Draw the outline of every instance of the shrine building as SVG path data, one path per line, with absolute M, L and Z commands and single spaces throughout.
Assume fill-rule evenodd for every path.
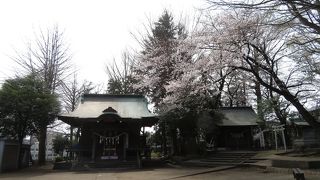
M 226 149 L 227 150 L 249 150 L 254 148 L 254 142 L 253 137 L 255 133 L 254 130 L 257 130 L 259 126 L 262 122 L 252 108 L 253 107 L 221 107 L 220 110 L 223 115 L 223 117 L 221 121 L 216 124 L 219 126 L 219 130 L 218 137 L 217 147 Z
M 76 128 L 80 128 L 79 139 L 78 144 L 73 144 L 69 151 L 73 154 L 73 158 L 79 162 L 89 162 L 93 163 L 97 162 L 124 161 L 136 161 L 139 165 L 140 156 L 146 148 L 144 132 L 144 127 L 150 127 L 157 123 L 158 119 L 156 115 L 149 112 L 147 105 L 147 100 L 144 96 L 138 95 L 117 95 L 95 94 L 84 94 L 77 108 L 72 112 L 60 115 L 59 119 L 71 126 L 71 129 Z

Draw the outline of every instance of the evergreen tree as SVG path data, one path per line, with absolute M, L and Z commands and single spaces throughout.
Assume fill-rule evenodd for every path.
M 52 94 L 46 87 L 43 81 L 33 75 L 29 75 L 29 76 L 21 78 L 20 77 L 13 79 L 6 80 L 2 87 L 0 91 L 0 131 L 2 136 L 10 137 L 19 141 L 19 144 L 22 145 L 23 139 L 27 135 L 39 134 L 44 123 L 50 123 L 54 121 L 55 116 L 59 110 L 59 103 L 56 96 Z
M 150 27 L 150 33 L 147 38 L 142 41 L 142 46 L 143 50 L 138 58 L 137 65 L 135 71 L 138 82 L 138 88 L 142 90 L 150 97 L 152 102 L 154 103 L 157 110 L 159 110 L 160 106 L 163 101 L 163 99 L 167 96 L 166 85 L 168 85 L 170 80 L 174 79 L 174 69 L 177 62 L 183 56 L 179 56 L 178 45 L 178 40 L 186 37 L 186 33 L 183 26 L 180 24 L 176 25 L 173 20 L 173 16 L 166 10 L 165 10 L 162 15 L 157 22 L 155 22 L 153 27 Z

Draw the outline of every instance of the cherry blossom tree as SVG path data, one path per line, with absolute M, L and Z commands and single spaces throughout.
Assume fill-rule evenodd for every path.
M 166 97 L 166 101 L 172 104 L 177 103 L 189 94 L 197 94 L 201 90 L 205 97 L 212 92 L 218 93 L 225 87 L 219 88 L 215 88 L 211 85 L 218 83 L 224 84 L 229 77 L 236 71 L 242 72 L 243 76 L 238 84 L 249 84 L 254 83 L 255 91 L 258 100 L 261 102 L 261 86 L 270 91 L 279 95 L 292 104 L 306 121 L 315 127 L 319 124 L 303 105 L 304 100 L 314 95 L 315 87 L 313 84 L 313 79 L 306 75 L 303 67 L 300 63 L 296 61 L 297 54 L 292 49 L 291 39 L 296 35 L 289 29 L 284 26 L 277 26 L 265 25 L 273 16 L 269 14 L 245 10 L 240 10 L 222 14 L 218 16 L 210 18 L 203 26 L 200 32 L 194 34 L 183 40 L 181 46 L 187 49 L 192 56 L 192 60 L 188 62 L 182 62 L 177 69 L 183 71 L 178 79 L 170 81 L 166 88 L 170 95 Z M 244 89 L 241 93 L 246 93 Z
M 147 36 L 143 38 L 140 42 L 143 50 L 135 57 L 136 59 L 135 67 L 134 71 L 137 82 L 135 89 L 146 94 L 154 105 L 155 111 L 161 115 L 166 112 L 166 105 L 163 103 L 168 94 L 166 87 L 170 81 L 174 80 L 179 74 L 174 73 L 175 66 L 180 61 L 190 58 L 181 52 L 178 57 L 177 53 L 179 52 L 177 49 L 179 40 L 186 37 L 184 26 L 179 23 L 175 23 L 171 14 L 166 9 L 158 20 L 147 28 Z M 167 126 L 173 125 L 173 119 L 164 118 L 162 115 L 158 127 L 158 131 L 160 131 L 162 139 L 162 145 L 164 154 L 167 154 L 167 136 L 171 134 L 172 139 L 176 138 L 175 128 L 173 126 L 169 127 Z M 168 130 L 173 128 L 173 131 Z
M 225 51 L 235 54 L 235 58 L 225 62 L 227 66 L 246 72 L 252 76 L 264 87 L 280 95 L 292 104 L 299 112 L 304 119 L 313 126 L 318 126 L 319 124 L 316 120 L 307 110 L 301 102 L 311 92 L 315 90 L 311 80 L 308 76 L 304 76 L 300 64 L 295 61 L 293 51 L 288 50 L 291 44 L 287 42 L 293 37 L 291 32 L 284 28 L 273 26 L 265 26 L 264 21 L 268 20 L 268 15 L 252 11 L 238 11 L 234 14 L 229 14 L 221 18 L 222 21 L 219 22 L 219 27 L 214 27 L 213 34 L 210 36 L 214 37 L 214 42 L 223 46 Z M 291 63 L 289 68 L 286 63 Z M 221 27 L 222 31 L 216 31 L 220 29 Z M 224 20 L 228 18 L 228 22 Z M 285 72 L 281 72 L 282 68 Z
M 243 9 L 252 11 L 253 10 L 262 12 L 267 13 L 273 15 L 267 20 L 269 21 L 264 21 L 264 24 L 271 25 L 281 26 L 286 25 L 291 29 L 294 35 L 292 36 L 291 43 L 298 45 L 307 52 L 312 53 L 319 53 L 320 48 L 318 38 L 319 40 L 320 28 L 320 21 L 319 19 L 320 15 L 319 11 L 320 7 L 320 2 L 317 0 L 297 0 L 293 1 L 289 0 L 241 0 L 234 1 L 216 0 L 207 0 L 207 1 L 211 8 L 216 9 L 216 8 L 229 9 Z

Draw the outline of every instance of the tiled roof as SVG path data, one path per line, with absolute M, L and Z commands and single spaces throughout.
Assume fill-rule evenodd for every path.
M 147 105 L 147 101 L 145 97 L 140 95 L 115 95 L 93 94 L 87 94 L 82 97 L 81 101 L 75 111 L 71 112 L 72 113 L 61 114 L 60 117 L 65 118 L 71 117 L 76 118 L 97 118 L 105 113 L 108 109 L 112 109 L 116 111 L 115 114 L 122 118 L 128 118 L 139 119 L 147 117 L 155 117 L 157 116 L 149 112 Z
M 217 124 L 220 126 L 256 126 L 260 122 L 258 117 L 257 115 L 251 107 L 222 107 L 220 110 L 223 115 L 223 117 L 222 121 Z

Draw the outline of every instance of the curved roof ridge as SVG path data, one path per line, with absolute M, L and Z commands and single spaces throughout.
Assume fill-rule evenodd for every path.
M 249 108 L 247 109 L 252 109 L 252 106 L 239 106 L 233 107 L 226 106 L 218 108 L 221 109 L 244 109 Z
M 98 98 L 107 97 L 112 97 L 123 98 L 121 97 L 126 98 L 131 98 L 129 97 L 136 98 L 145 98 L 145 96 L 140 94 L 85 94 L 81 95 L 85 98 L 88 97 L 100 97 Z

